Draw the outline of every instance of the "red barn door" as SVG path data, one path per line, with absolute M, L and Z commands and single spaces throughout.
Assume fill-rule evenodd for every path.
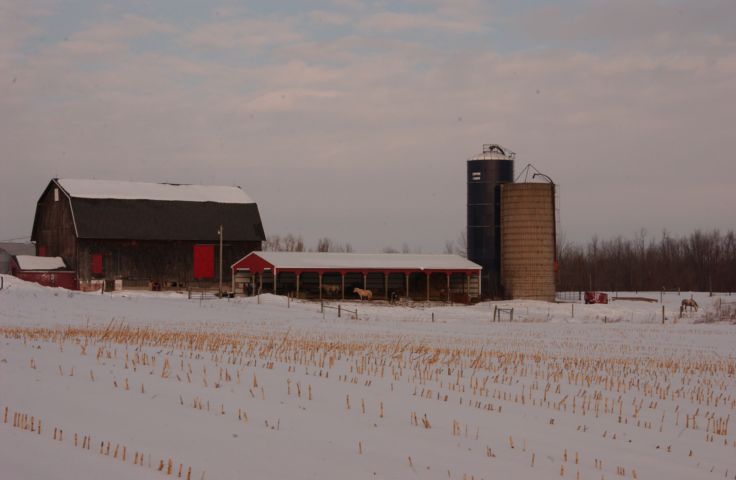
M 193 251 L 194 263 L 194 279 L 209 279 L 214 278 L 215 274 L 214 265 L 214 245 L 195 245 Z
M 103 275 L 103 258 L 102 254 L 95 253 L 91 255 L 91 273 L 94 275 Z

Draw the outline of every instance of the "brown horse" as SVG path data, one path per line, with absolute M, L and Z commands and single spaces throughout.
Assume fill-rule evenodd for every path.
M 365 298 L 369 299 L 367 300 L 372 300 L 373 295 L 371 290 L 366 290 L 355 287 L 353 291 L 353 293 L 355 293 L 359 295 L 361 301 Z
M 683 299 L 681 303 L 681 310 L 684 310 L 683 311 L 688 308 L 692 311 L 693 309 L 696 313 L 697 312 L 699 307 L 698 303 L 693 299 Z
M 340 293 L 341 289 L 342 288 L 338 285 L 323 284 L 322 287 L 323 293 L 327 295 L 328 296 L 338 296 Z

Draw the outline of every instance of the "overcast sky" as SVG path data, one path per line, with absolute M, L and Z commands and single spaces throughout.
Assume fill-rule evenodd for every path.
M 0 13 L 0 241 L 30 235 L 36 200 L 51 177 L 239 185 L 258 202 L 266 234 L 301 234 L 310 246 L 322 235 L 351 244 L 359 252 L 407 244 L 426 253 L 441 252 L 446 240 L 455 240 L 466 225 L 466 161 L 488 143 L 500 143 L 517 153 L 516 172 L 530 162 L 560 184 L 561 227 L 568 240 L 586 242 L 592 235 L 630 237 L 643 228 L 656 237 L 664 229 L 678 235 L 697 229 L 736 229 L 736 2 L 619 0 L 605 1 L 451 1 L 363 2 L 350 0 L 281 2 L 123 1 L 65 1 L 3 0 Z

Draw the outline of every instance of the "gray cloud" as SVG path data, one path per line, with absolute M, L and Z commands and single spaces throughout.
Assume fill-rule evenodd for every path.
M 0 78 L 0 139 L 5 173 L 0 179 L 0 239 L 29 234 L 36 200 L 51 175 L 241 185 L 260 203 L 267 233 L 301 233 L 310 244 L 320 235 L 351 242 L 359 250 L 372 250 L 405 243 L 438 252 L 465 227 L 465 159 L 479 151 L 482 143 L 499 142 L 517 151 L 517 172 L 529 161 L 560 183 L 562 228 L 573 241 L 594 235 L 627 235 L 640 230 L 686 232 L 694 228 L 736 228 L 731 181 L 736 171 L 731 155 L 735 148 L 736 51 L 729 32 L 690 23 L 688 36 L 701 39 L 684 49 L 645 42 L 623 41 L 601 29 L 615 47 L 591 51 L 582 47 L 609 8 L 622 19 L 638 11 L 642 17 L 627 36 L 665 38 L 678 32 L 652 18 L 649 7 L 597 5 L 580 13 L 580 45 L 500 51 L 486 45 L 460 42 L 442 51 L 411 38 L 355 32 L 326 40 L 304 29 L 304 19 L 284 18 L 278 21 L 279 35 L 267 34 L 275 19 L 226 15 L 188 31 L 174 24 L 132 15 L 104 21 L 31 54 L 22 53 L 23 32 L 10 33 L 16 40 L 0 44 L 0 57 L 13 77 Z M 165 36 L 171 44 L 211 52 L 234 48 L 268 49 L 266 60 L 233 62 L 157 48 L 131 49 L 131 43 L 152 34 Z M 541 37 L 556 39 L 566 23 L 548 14 L 552 26 Z M 530 35 L 539 33 L 534 15 L 518 19 Z M 22 16 L 29 31 L 39 30 L 32 14 Z M 339 14 L 369 21 L 376 12 Z

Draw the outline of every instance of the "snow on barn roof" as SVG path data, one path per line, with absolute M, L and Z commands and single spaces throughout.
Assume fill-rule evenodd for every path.
M 67 269 L 66 265 L 61 257 L 43 257 L 28 255 L 16 255 L 15 258 L 18 265 L 21 270 L 63 270 Z
M 481 266 L 457 255 L 405 254 L 370 254 L 319 252 L 270 252 L 258 251 L 250 254 L 234 264 L 233 267 L 237 267 L 240 262 L 253 255 L 258 256 L 278 269 L 348 270 L 379 270 L 383 269 L 412 271 L 417 270 L 449 270 L 453 271 L 480 270 Z
M 250 204 L 254 202 L 240 187 L 159 183 L 101 180 L 77 179 L 58 179 L 58 184 L 73 198 L 84 198 L 134 200 L 181 201 L 226 203 L 231 204 Z

